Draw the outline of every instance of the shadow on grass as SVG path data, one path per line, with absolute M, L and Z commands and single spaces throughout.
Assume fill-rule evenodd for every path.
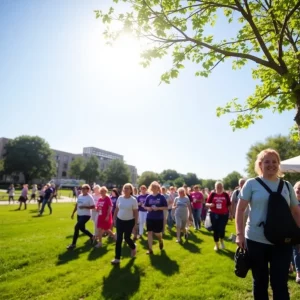
M 203 241 L 203 239 L 199 238 L 196 234 L 190 231 L 189 230 L 189 235 L 188 239 L 191 241 L 195 242 L 196 243 L 202 243 Z
M 30 209 L 29 212 L 30 214 L 37 213 L 40 211 L 37 209 Z
M 84 246 L 71 250 L 67 250 L 63 253 L 58 255 L 58 260 L 56 263 L 56 265 L 61 265 L 69 262 L 70 261 L 74 260 L 79 258 L 79 255 L 88 251 L 91 249 L 91 245 L 88 243 L 87 242 Z
M 200 232 L 202 234 L 208 236 L 213 236 L 213 231 L 209 231 L 205 229 L 201 229 Z
M 179 244 L 185 249 L 192 253 L 201 253 L 201 251 L 200 247 L 199 247 L 193 243 L 189 243 L 188 239 L 187 241 L 186 241 L 182 243 Z
M 140 285 L 141 277 L 145 275 L 141 269 L 137 266 L 133 265 L 134 259 L 131 259 L 124 268 L 119 265 L 113 266 L 112 270 L 107 277 L 103 277 L 103 284 L 102 293 L 103 299 L 111 300 L 114 299 L 128 299 L 138 291 Z
M 93 248 L 90 252 L 88 256 L 88 260 L 91 261 L 95 260 L 99 258 L 105 254 L 106 252 L 107 254 L 107 246 L 103 246 L 100 248 Z
M 167 255 L 165 251 L 166 250 L 162 250 L 160 254 L 161 255 L 153 255 L 155 254 L 149 255 L 149 256 L 152 266 L 163 273 L 164 274 L 168 276 L 170 276 L 174 274 L 179 272 L 179 267 L 178 263 L 174 260 L 171 260 Z
M 222 256 L 226 256 L 232 260 L 234 260 L 235 251 L 234 253 L 233 251 L 226 249 L 222 250 L 220 250 L 216 252 L 218 255 Z

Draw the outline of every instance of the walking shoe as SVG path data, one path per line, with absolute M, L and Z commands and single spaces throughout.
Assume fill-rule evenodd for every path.
M 216 244 L 214 247 L 214 251 L 218 251 L 219 249 L 219 248 Z
M 95 244 L 95 248 L 101 248 L 102 247 L 102 243 L 98 242 L 96 246 Z
M 68 250 L 72 250 L 76 248 L 76 245 L 72 244 L 68 245 L 67 248 Z
M 162 240 L 160 241 L 159 242 L 159 246 L 160 250 L 163 250 L 164 245 Z
M 131 256 L 133 259 L 136 255 L 137 250 L 137 246 L 135 243 L 135 249 L 131 249 Z
M 153 250 L 148 250 L 146 253 L 146 254 L 151 255 L 153 254 Z
M 225 249 L 225 246 L 223 241 L 221 241 L 220 246 L 221 249 Z
M 120 260 L 119 259 L 115 259 L 111 261 L 111 264 L 116 265 L 120 264 Z

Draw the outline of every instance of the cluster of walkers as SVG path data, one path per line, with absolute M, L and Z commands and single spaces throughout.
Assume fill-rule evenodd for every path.
M 300 245 L 275 245 L 269 242 L 264 235 L 264 231 L 261 225 L 267 218 L 269 193 L 264 186 L 275 192 L 282 180 L 280 170 L 280 156 L 274 149 L 266 149 L 257 156 L 255 168 L 258 177 L 246 180 L 240 178 L 239 185 L 233 193 L 226 192 L 221 181 L 215 182 L 215 189 L 210 192 L 206 189 L 201 189 L 197 185 L 191 188 L 184 186 L 177 189 L 173 187 L 161 187 L 158 182 L 152 182 L 148 188 L 143 185 L 139 188 L 139 192 L 129 183 L 125 184 L 120 195 L 117 189 L 113 189 L 109 197 L 107 187 L 94 186 L 92 191 L 89 185 L 83 185 L 75 207 L 72 214 L 72 219 L 77 210 L 77 217 L 72 244 L 66 248 L 70 250 L 75 248 L 80 231 L 89 236 L 91 245 L 95 243 L 97 248 L 102 246 L 102 239 L 105 234 L 115 240 L 115 256 L 111 263 L 119 265 L 121 258 L 121 248 L 123 240 L 127 243 L 131 250 L 131 256 L 135 258 L 137 251 L 136 240 L 142 237 L 146 227 L 148 242 L 148 256 L 153 254 L 153 241 L 154 235 L 158 240 L 159 249 L 164 250 L 163 233 L 167 230 L 171 230 L 175 223 L 177 236 L 176 242 L 181 243 L 183 237 L 188 241 L 189 227 L 192 223 L 196 232 L 209 218 L 213 235 L 215 252 L 225 248 L 224 240 L 226 226 L 229 219 L 235 219 L 236 225 L 236 242 L 239 247 L 248 251 L 253 280 L 253 291 L 254 299 L 261 300 L 268 299 L 269 278 L 273 292 L 273 299 L 284 300 L 290 299 L 288 289 L 288 277 L 290 272 L 296 270 L 296 282 L 300 284 Z M 280 192 L 288 204 L 295 221 L 300 228 L 300 182 L 297 182 L 293 188 L 287 181 Z M 94 223 L 94 233 L 89 232 L 84 226 L 91 218 Z M 116 226 L 116 233 L 112 230 Z
M 21 194 L 18 200 L 19 202 L 19 208 L 16 210 L 21 210 L 23 204 L 25 211 L 27 208 L 27 200 L 29 204 L 31 200 L 37 201 L 38 205 L 39 215 L 40 216 L 44 213 L 44 209 L 47 204 L 49 209 L 49 213 L 52 214 L 52 208 L 51 206 L 53 198 L 57 200 L 57 189 L 54 183 L 50 184 L 43 185 L 38 188 L 37 184 L 32 184 L 30 198 L 28 198 L 29 191 L 30 192 L 28 184 L 23 184 L 22 191 L 21 189 Z M 9 204 L 14 203 L 15 192 L 15 188 L 12 183 L 7 190 L 7 193 L 9 197 Z

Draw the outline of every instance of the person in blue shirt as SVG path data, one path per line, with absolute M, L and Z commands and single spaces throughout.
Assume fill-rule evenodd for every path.
M 50 184 L 47 184 L 46 187 L 44 194 L 44 196 L 41 209 L 38 216 L 41 216 L 43 214 L 44 210 L 46 203 L 49 209 L 51 215 L 52 214 L 51 201 L 54 191 Z

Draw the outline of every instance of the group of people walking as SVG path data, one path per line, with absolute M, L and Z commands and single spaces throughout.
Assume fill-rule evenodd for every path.
M 267 149 L 258 154 L 255 169 L 259 178 L 240 179 L 239 185 L 231 195 L 225 191 L 221 181 L 216 182 L 214 191 L 209 192 L 196 185 L 192 189 L 185 186 L 178 189 L 174 187 L 161 187 L 158 182 L 152 182 L 148 188 L 142 184 L 139 192 L 129 183 L 124 185 L 120 196 L 115 188 L 109 197 L 106 187 L 95 186 L 92 192 L 89 185 L 82 185 L 82 192 L 78 197 L 77 203 L 72 214 L 72 218 L 77 210 L 77 217 L 72 244 L 66 248 L 75 249 L 79 231 L 83 232 L 89 236 L 92 245 L 97 241 L 96 247 L 102 247 L 102 238 L 105 233 L 116 241 L 115 248 L 115 256 L 111 263 L 119 265 L 121 258 L 121 247 L 124 239 L 131 250 L 131 256 L 136 257 L 137 247 L 135 240 L 142 236 L 146 226 L 148 242 L 148 255 L 153 255 L 153 237 L 157 238 L 160 251 L 164 249 L 163 234 L 166 229 L 171 230 L 175 223 L 176 229 L 176 242 L 182 243 L 182 237 L 188 240 L 189 230 L 189 225 L 193 223 L 195 231 L 199 230 L 204 220 L 210 218 L 214 242 L 214 251 L 225 249 L 224 239 L 226 226 L 229 219 L 235 218 L 236 226 L 236 242 L 238 246 L 246 250 L 249 256 L 253 279 L 253 291 L 254 299 L 263 300 L 268 298 L 268 286 L 270 278 L 274 299 L 283 300 L 289 299 L 288 284 L 288 275 L 291 270 L 291 264 L 296 271 L 296 282 L 300 284 L 300 245 L 275 245 L 269 242 L 264 235 L 263 227 L 259 226 L 262 221 L 266 220 L 269 194 L 259 182 L 259 180 L 263 181 L 272 191 L 276 191 L 281 180 L 279 155 L 275 150 Z M 293 187 L 287 182 L 281 191 L 289 206 L 293 217 L 299 228 L 300 226 L 300 181 Z M 95 225 L 94 233 L 89 232 L 84 226 L 91 217 Z M 112 232 L 115 225 L 116 233 Z

